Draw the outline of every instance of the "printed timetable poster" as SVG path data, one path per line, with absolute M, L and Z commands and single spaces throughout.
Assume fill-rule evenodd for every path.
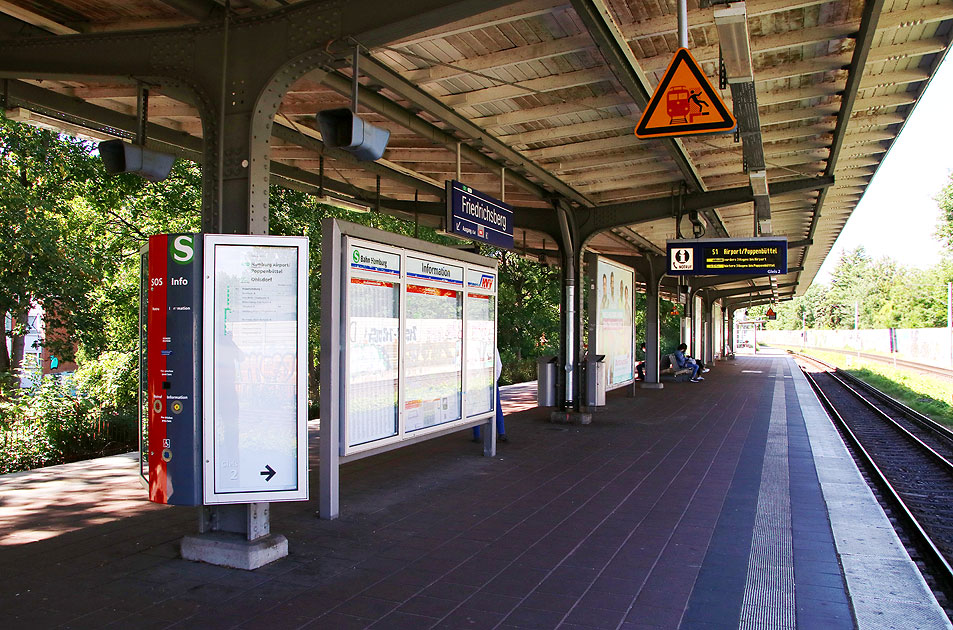
M 215 467 L 214 490 L 215 494 L 291 490 L 297 489 L 298 345 L 298 249 L 294 247 L 216 244 L 214 248 L 214 332 L 213 359 L 214 431 L 213 442 Z
M 462 417 L 463 335 L 463 268 L 407 256 L 407 278 L 431 283 L 438 286 L 430 286 L 408 282 L 405 309 L 405 383 L 404 387 L 405 431 L 409 432 L 457 420 Z
M 495 388 L 496 382 L 495 367 L 496 298 L 492 295 L 467 291 L 468 316 L 466 326 L 467 364 L 467 415 L 470 416 L 494 410 L 495 402 Z
M 354 446 L 396 435 L 398 431 L 399 306 L 400 294 L 400 254 L 370 247 L 353 245 L 348 248 L 351 273 L 348 287 L 347 358 L 348 385 L 347 389 L 345 431 L 348 446 Z
M 635 273 L 632 269 L 598 257 L 596 267 L 596 354 L 605 355 L 605 362 L 608 368 L 607 389 L 622 385 L 633 380 L 633 338 L 634 334 L 633 313 Z

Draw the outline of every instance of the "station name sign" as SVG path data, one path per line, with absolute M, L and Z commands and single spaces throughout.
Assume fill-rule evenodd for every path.
M 513 230 L 513 209 L 503 202 L 471 188 L 455 180 L 450 180 L 446 182 L 447 214 L 447 232 L 498 247 L 512 249 L 514 245 Z
M 667 242 L 667 274 L 672 275 L 716 275 L 761 274 L 773 275 L 787 273 L 787 240 L 783 238 L 765 237 L 746 239 L 689 239 L 671 240 Z

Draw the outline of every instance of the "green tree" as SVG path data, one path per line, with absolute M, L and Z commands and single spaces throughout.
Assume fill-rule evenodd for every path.
M 72 334 L 88 303 L 87 292 L 95 276 L 83 257 L 75 255 L 84 244 L 71 229 L 70 210 L 72 201 L 85 193 L 89 183 L 96 175 L 96 168 L 89 156 L 92 145 L 80 142 L 63 142 L 53 133 L 10 122 L 0 116 L 0 271 L 0 318 L 10 317 L 13 323 L 9 330 L 4 326 L 5 335 L 12 338 L 12 353 L 8 354 L 6 343 L 0 343 L 0 375 L 18 368 L 23 355 L 22 337 L 28 311 L 34 302 L 44 308 L 46 326 L 60 333 L 56 339 L 66 339 Z M 68 356 L 70 349 L 68 342 L 56 347 L 54 338 L 51 342 L 57 352 Z
M 934 236 L 947 248 L 947 252 L 953 252 L 953 171 L 948 176 L 948 183 L 942 188 L 934 199 L 937 203 L 940 210 L 940 218 Z
M 497 253 L 499 264 L 498 344 L 504 365 L 508 367 L 508 380 L 519 378 L 509 374 L 518 371 L 523 378 L 535 378 L 535 357 L 547 354 L 555 354 L 560 342 L 560 317 L 559 306 L 561 299 L 560 273 L 558 269 L 545 266 L 511 252 L 501 251 Z

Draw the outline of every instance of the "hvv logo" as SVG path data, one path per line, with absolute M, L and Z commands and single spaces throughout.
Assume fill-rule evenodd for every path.
M 480 286 L 481 288 L 489 290 L 493 288 L 493 275 L 483 274 L 481 277 Z

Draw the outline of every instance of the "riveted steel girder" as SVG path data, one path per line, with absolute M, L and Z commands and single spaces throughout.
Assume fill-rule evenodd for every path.
M 632 225 L 673 216 L 673 197 L 660 198 L 603 206 L 593 210 L 580 226 L 582 237 L 584 242 L 601 232 L 617 227 Z M 682 206 L 685 211 L 694 210 L 699 211 L 754 201 L 754 195 L 749 185 L 733 188 L 685 195 L 682 200 Z M 772 184 L 771 193 L 777 195 L 798 191 L 825 188 L 834 184 L 834 176 L 826 176 L 784 181 Z
M 174 88 L 189 95 L 187 100 L 197 107 L 203 123 L 203 230 L 213 232 L 268 233 L 269 141 L 273 117 L 287 88 L 306 72 L 348 57 L 350 47 L 333 45 L 354 38 L 372 47 L 507 4 L 512 0 L 417 0 L 411 3 L 314 0 L 262 14 L 239 17 L 224 14 L 223 20 L 180 27 L 140 31 L 9 39 L 0 41 L 0 77 L 71 79 L 121 77 Z

